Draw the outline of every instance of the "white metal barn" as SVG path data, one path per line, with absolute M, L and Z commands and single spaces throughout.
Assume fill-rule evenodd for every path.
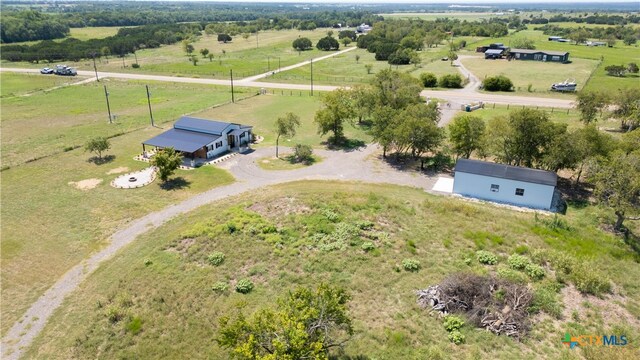
M 557 182 L 557 175 L 553 172 L 468 159 L 460 159 L 456 162 L 453 193 L 469 197 L 539 209 L 550 210 Z

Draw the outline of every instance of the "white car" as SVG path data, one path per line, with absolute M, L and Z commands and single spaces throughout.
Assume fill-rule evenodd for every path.
M 46 67 L 40 70 L 41 74 L 53 74 L 54 72 L 54 70 L 50 68 Z

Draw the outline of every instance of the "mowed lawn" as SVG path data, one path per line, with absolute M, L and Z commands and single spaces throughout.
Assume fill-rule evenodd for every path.
M 16 73 L 2 72 L 0 75 L 0 98 L 28 95 L 34 92 L 45 90 L 83 80 L 83 77 L 67 77 L 51 75 L 35 74 L 20 74 Z M 3 107 L 6 105 L 5 101 L 3 101 Z
M 590 75 L 597 65 L 597 61 L 593 60 L 574 58 L 570 64 L 565 64 L 549 62 L 531 61 L 522 61 L 518 60 L 508 61 L 506 59 L 498 60 L 486 60 L 482 57 L 465 57 L 461 59 L 462 64 L 482 81 L 487 77 L 502 75 L 506 76 L 513 82 L 516 94 L 520 95 L 528 93 L 550 93 L 549 89 L 553 83 L 560 82 L 570 78 L 575 79 L 578 84 L 578 90 L 582 89 Z M 531 85 L 531 89 L 529 92 L 529 85 Z
M 109 137 L 118 134 L 132 131 L 150 124 L 145 85 L 149 85 L 151 92 L 151 102 L 155 123 L 161 125 L 174 120 L 181 115 L 230 101 L 230 92 L 229 88 L 203 85 L 156 82 L 143 82 L 106 79 L 98 83 L 94 82 L 76 86 L 71 86 L 48 92 L 41 92 L 28 96 L 3 99 L 2 134 L 2 166 L 12 166 L 32 159 L 57 153 L 82 145 L 92 137 L 101 136 Z M 24 88 L 28 84 L 35 87 L 42 78 L 28 75 L 10 75 L 10 79 L 16 78 L 15 82 Z M 109 94 L 109 101 L 112 115 L 116 115 L 115 121 L 110 125 L 104 90 L 106 84 Z M 238 98 L 255 94 L 255 90 L 236 89 Z M 32 85 L 31 80 L 37 80 Z
M 299 286 L 316 286 L 320 281 L 343 287 L 354 297 L 347 307 L 356 333 L 345 346 L 345 358 L 408 359 L 578 359 L 580 349 L 568 349 L 559 342 L 566 332 L 585 334 L 626 334 L 631 344 L 614 349 L 594 347 L 591 353 L 597 359 L 633 358 L 638 350 L 638 278 L 640 271 L 630 250 L 618 238 L 599 230 L 595 208 L 572 209 L 564 219 L 572 231 L 549 227 L 532 214 L 428 194 L 422 190 L 388 185 L 307 181 L 267 188 L 205 206 L 144 235 L 98 269 L 57 311 L 25 356 L 29 358 L 61 359 L 100 356 L 107 358 L 229 358 L 229 352 L 215 344 L 221 316 L 235 316 L 239 305 L 246 316 L 259 308 L 276 306 L 274 300 Z M 442 318 L 416 306 L 415 291 L 437 283 L 450 274 L 464 270 L 486 275 L 506 266 L 506 259 L 517 248 L 530 252 L 539 249 L 556 249 L 597 264 L 598 275 L 614 281 L 620 291 L 601 300 L 572 292 L 568 298 L 554 292 L 544 301 L 576 309 L 574 316 L 569 309 L 555 318 L 546 314 L 535 316 L 531 333 L 521 342 L 465 325 L 462 330 L 467 342 L 458 346 L 449 343 Z M 348 240 L 344 247 L 327 247 L 313 236 L 357 224 L 373 227 Z M 479 248 L 498 254 L 498 266 L 480 265 L 474 256 Z M 239 279 L 248 278 L 256 285 L 251 293 L 244 296 L 232 290 Z M 549 271 L 544 279 L 531 284 L 536 291 L 558 283 Z M 217 267 L 207 263 L 207 256 L 216 250 L 226 255 L 223 263 Z M 422 265 L 418 273 L 402 270 L 403 259 L 415 259 Z M 219 293 L 211 288 L 218 282 L 229 284 L 229 290 Z M 362 249 L 363 242 L 370 242 L 375 249 L 367 252 Z M 266 234 L 255 229 L 278 229 Z M 120 320 L 108 320 L 114 313 Z
M 298 143 L 305 144 L 319 148 L 329 135 L 321 137 L 317 133 L 317 125 L 313 122 L 316 110 L 320 109 L 322 92 L 316 92 L 314 97 L 308 96 L 306 92 L 293 91 L 294 96 L 286 95 L 262 95 L 234 104 L 232 109 L 227 106 L 210 109 L 195 113 L 194 116 L 211 119 L 219 119 L 254 126 L 254 133 L 265 138 L 259 146 L 270 146 L 275 145 L 276 138 L 275 129 L 275 123 L 278 117 L 284 116 L 288 112 L 292 112 L 300 117 L 301 126 L 297 129 L 297 134 L 290 140 L 280 138 L 280 144 L 286 146 L 292 146 Z M 345 134 L 347 138 L 368 142 L 372 139 L 361 126 L 345 123 Z M 275 90 L 276 94 L 282 93 L 289 94 L 287 90 Z
M 446 74 L 454 74 L 458 73 L 455 67 L 451 67 L 449 61 L 440 61 L 446 52 L 446 47 L 441 46 L 420 52 L 422 63 L 417 66 L 413 65 L 391 65 L 386 61 L 376 61 L 374 53 L 370 53 L 365 49 L 358 49 L 320 61 L 314 62 L 313 67 L 314 84 L 337 85 L 350 85 L 368 83 L 374 78 L 377 72 L 388 68 L 408 73 L 417 78 L 422 72 L 431 72 L 439 76 Z M 311 65 L 306 65 L 301 67 L 273 75 L 260 80 L 267 82 L 275 82 L 305 84 L 310 83 L 311 77 Z M 370 73 L 366 69 L 367 64 L 372 66 Z M 355 56 L 359 56 L 357 62 Z
M 70 29 L 70 33 L 68 37 L 78 39 L 83 41 L 93 39 L 100 39 L 116 35 L 118 31 L 121 27 L 113 26 L 115 27 L 94 27 L 72 28 Z
M 526 30 L 511 35 L 511 38 L 520 37 L 526 37 L 535 41 L 536 49 L 541 50 L 562 51 L 566 51 L 570 53 L 570 59 L 573 63 L 563 68 L 565 73 L 553 82 L 562 81 L 568 78 L 578 78 L 579 72 L 572 69 L 573 64 L 579 64 L 579 60 L 586 59 L 597 63 L 603 58 L 602 62 L 594 72 L 588 84 L 578 84 L 589 90 L 602 90 L 606 92 L 613 92 L 623 88 L 638 86 L 640 79 L 637 74 L 633 75 L 628 74 L 626 77 L 620 78 L 607 75 L 604 68 L 610 65 L 628 65 L 631 61 L 640 64 L 640 49 L 637 45 L 631 46 L 624 45 L 622 41 L 618 41 L 614 47 L 592 47 L 584 45 L 576 45 L 573 43 L 563 43 L 548 41 L 548 35 L 544 35 L 542 31 L 532 30 Z M 508 46 L 510 42 L 510 37 L 502 37 L 504 38 L 487 39 L 487 44 L 494 42 L 501 42 Z M 526 61 L 527 68 L 534 65 L 530 65 L 536 61 Z M 536 73 L 535 77 L 542 77 L 547 76 L 543 73 Z M 501 71 L 501 67 L 496 66 L 494 73 Z M 529 26 L 530 29 L 537 26 Z

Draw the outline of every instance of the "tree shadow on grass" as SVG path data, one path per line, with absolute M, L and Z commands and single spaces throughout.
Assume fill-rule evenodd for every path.
M 573 207 L 571 208 L 581 209 L 589 206 L 592 193 L 592 189 L 581 183 L 576 184 L 576 183 L 568 179 L 559 177 L 557 185 L 558 190 L 562 193 L 568 206 Z
M 355 139 L 350 139 L 346 138 L 337 140 L 330 138 L 321 144 L 325 145 L 329 150 L 339 150 L 347 152 L 358 150 L 366 146 L 366 144 L 363 140 Z
M 306 166 L 314 165 L 313 164 L 317 161 L 315 157 L 313 155 L 308 158 L 300 160 L 294 155 L 292 154 L 280 159 L 282 159 L 292 165 L 298 164 L 302 164 Z
M 160 184 L 160 187 L 164 190 L 170 191 L 171 190 L 180 190 L 185 188 L 189 188 L 191 184 L 191 182 L 182 177 L 176 177 Z
M 114 155 L 106 155 L 100 158 L 96 156 L 92 157 L 87 160 L 89 162 L 91 162 L 97 165 L 101 165 L 104 164 L 109 163 L 115 160 L 116 156 Z

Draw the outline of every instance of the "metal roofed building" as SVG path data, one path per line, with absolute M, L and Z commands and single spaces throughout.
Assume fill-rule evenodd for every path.
M 229 151 L 237 150 L 241 147 L 246 147 L 251 142 L 252 136 L 252 127 L 233 123 L 209 120 L 190 117 L 184 117 L 180 118 L 174 125 L 172 129 L 168 130 L 163 133 L 143 142 L 143 153 L 146 154 L 147 146 L 151 146 L 160 149 L 171 147 L 183 153 L 183 155 L 192 159 L 199 158 L 206 159 L 210 159 Z
M 509 59 L 522 60 L 531 60 L 547 62 L 556 62 L 565 63 L 569 62 L 569 52 L 555 51 L 536 50 L 522 49 L 511 49 L 509 52 Z
M 469 197 L 532 208 L 550 210 L 552 206 L 557 179 L 557 175 L 553 172 L 468 159 L 459 159 L 456 164 L 455 171 L 453 193 Z
M 504 54 L 507 51 L 504 49 L 489 49 L 484 52 L 485 58 L 486 59 L 501 59 Z

